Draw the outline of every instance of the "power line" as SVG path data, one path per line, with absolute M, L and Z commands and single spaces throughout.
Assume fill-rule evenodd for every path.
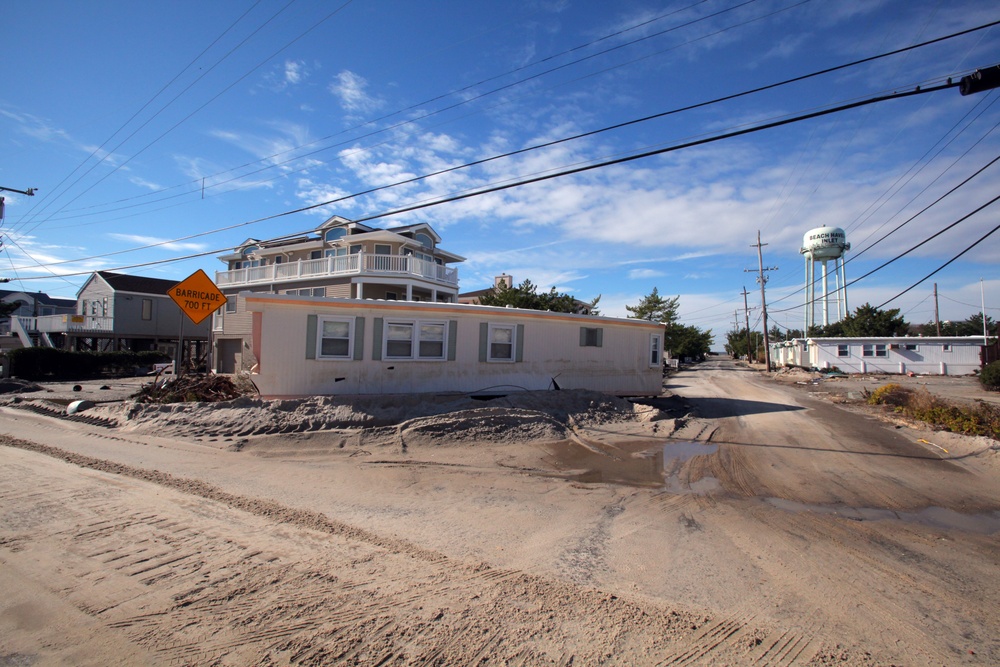
M 786 118 L 717 135 L 640 153 L 553 172 L 525 179 L 518 180 L 406 206 L 392 210 L 355 219 L 354 222 L 365 222 L 398 215 L 527 185 L 625 163 L 735 137 L 749 134 L 880 102 L 926 94 L 957 87 L 959 83 L 954 83 L 949 79 L 947 83 L 931 87 L 882 95 L 796 116 Z M 336 198 L 331 200 L 294 209 L 230 226 L 225 229 L 232 229 L 327 206 L 344 198 Z M 154 261 L 120 268 L 133 268 L 216 254 L 224 250 L 217 250 L 208 252 L 192 254 L 177 259 Z M 211 234 L 222 230 L 214 230 L 177 239 L 149 245 L 141 249 L 146 249 Z M 81 261 L 100 258 L 133 251 L 132 249 L 74 260 Z M 286 238 L 304 233 L 297 232 L 280 238 Z M 83 272 L 69 275 L 85 275 L 91 272 Z
M 548 147 L 614 130 L 623 128 L 676 114 L 701 108 L 788 85 L 845 69 L 903 53 L 1000 25 L 1000 20 L 974 27 L 901 48 L 849 62 L 740 92 L 706 101 L 650 115 L 567 137 L 561 139 L 478 161 L 461 165 L 422 176 L 368 190 L 359 194 L 366 194 L 400 185 L 407 184 L 433 176 L 494 160 Z M 421 120 L 438 113 L 465 104 L 503 89 L 499 88 L 437 111 L 431 112 L 415 119 L 411 119 L 355 138 L 363 138 Z M 261 171 L 280 166 L 289 162 L 302 159 L 331 148 L 325 148 L 297 156 L 285 162 L 271 165 L 260 170 Z M 355 127 L 355 129 L 395 115 L 400 112 L 393 113 Z M 283 153 L 279 153 L 257 161 L 261 162 L 273 159 Z M 455 93 L 454 91 L 429 100 L 434 101 Z M 244 178 L 250 174 L 244 174 L 229 180 Z M 174 196 L 183 196 L 191 193 L 182 193 Z M 255 163 L 247 163 L 241 166 L 248 166 Z M 544 74 L 555 70 L 547 70 Z M 209 187 L 217 187 L 217 184 Z

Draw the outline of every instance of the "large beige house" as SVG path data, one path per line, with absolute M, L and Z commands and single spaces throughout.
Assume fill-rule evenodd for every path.
M 440 247 L 441 238 L 429 225 L 420 223 L 383 230 L 333 215 L 311 234 L 266 240 L 248 239 L 231 253 L 218 257 L 228 268 L 215 273 L 215 283 L 228 298 L 227 305 L 214 316 L 212 326 L 215 345 L 213 366 L 218 372 L 231 373 L 252 368 L 258 363 L 252 351 L 252 323 L 244 302 L 246 294 L 282 294 L 300 296 L 374 300 L 455 303 L 458 295 L 458 272 L 454 265 L 465 259 Z

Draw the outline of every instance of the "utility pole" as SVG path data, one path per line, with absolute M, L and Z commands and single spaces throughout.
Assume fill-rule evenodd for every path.
M 758 229 L 757 239 L 757 243 L 750 246 L 758 249 L 758 257 L 759 263 L 757 280 L 761 288 L 761 299 L 762 317 L 763 337 L 766 371 L 770 372 L 770 358 L 768 330 L 765 290 L 765 286 L 768 278 L 765 272 L 779 269 L 776 267 L 764 267 L 762 256 L 762 247 L 768 245 L 760 241 L 760 232 Z M 750 272 L 754 270 L 745 268 L 745 272 Z
M 934 283 L 934 313 L 936 328 L 936 333 L 937 337 L 941 337 L 941 325 L 939 317 L 938 296 L 937 283 Z
M 748 292 L 744 285 L 742 295 L 744 299 L 745 327 L 746 331 L 748 351 L 747 355 L 749 364 L 751 357 L 751 336 L 749 326 L 749 309 L 747 300 Z

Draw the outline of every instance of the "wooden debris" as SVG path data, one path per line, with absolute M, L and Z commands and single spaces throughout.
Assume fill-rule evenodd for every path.
M 131 397 L 139 403 L 162 404 L 188 402 L 215 402 L 231 400 L 254 392 L 251 384 L 249 388 L 240 388 L 229 376 L 209 374 L 190 374 L 146 385 Z

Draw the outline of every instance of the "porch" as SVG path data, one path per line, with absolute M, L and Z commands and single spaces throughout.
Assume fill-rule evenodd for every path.
M 458 286 L 458 270 L 411 256 L 370 254 L 362 252 L 350 255 L 335 256 L 226 271 L 216 272 L 215 282 L 220 288 L 246 286 L 261 284 L 282 283 L 336 276 L 415 277 L 453 287 Z

